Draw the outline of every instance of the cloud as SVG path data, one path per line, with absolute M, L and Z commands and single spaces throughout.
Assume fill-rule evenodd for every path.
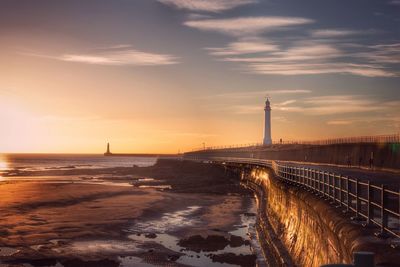
M 162 54 L 158 54 L 143 52 L 135 50 L 125 50 L 125 51 L 97 54 L 66 54 L 57 58 L 63 61 L 85 63 L 89 64 L 110 65 L 130 65 L 143 66 L 166 65 L 177 64 L 178 62 L 174 56 Z
M 374 99 L 366 98 L 365 96 L 353 95 L 334 95 L 332 96 L 325 96 L 311 97 L 300 100 L 296 100 L 295 102 L 284 102 L 284 105 L 280 104 L 273 106 L 274 109 L 282 111 L 295 112 L 301 112 L 308 115 L 328 115 L 339 114 L 362 113 L 385 111 L 391 111 L 396 108 L 397 105 L 400 105 L 400 101 L 379 101 Z
M 330 120 L 332 121 L 327 121 L 327 124 L 330 125 L 349 125 L 353 123 L 353 121 L 349 120 Z
M 265 52 L 274 51 L 278 50 L 278 46 L 274 44 L 268 43 L 264 41 L 257 39 L 253 40 L 242 40 L 230 43 L 228 46 L 221 48 L 205 48 L 210 51 L 210 54 L 220 56 L 236 55 L 247 54 L 251 54 Z
M 226 93 L 214 95 L 210 96 L 210 97 L 214 98 L 216 97 L 220 98 L 233 99 L 256 98 L 264 98 L 268 95 L 275 95 L 296 94 L 308 94 L 312 92 L 311 90 L 295 89 L 284 89 L 280 90 L 276 90 L 258 91 L 246 91 L 240 92 Z
M 389 63 L 400 62 L 400 44 L 396 44 L 370 47 L 367 49 L 375 51 L 362 53 L 351 53 L 333 44 L 315 41 L 310 41 L 297 41 L 284 49 L 280 46 L 274 46 L 275 50 L 260 52 L 256 55 L 252 54 L 248 54 L 244 56 L 240 54 L 234 55 L 234 53 L 240 53 L 235 50 L 226 48 L 225 50 L 211 51 L 213 55 L 221 56 L 221 61 L 236 62 L 245 64 L 243 70 L 250 73 L 269 75 L 302 75 L 325 74 L 349 74 L 370 77 L 394 77 L 400 75 L 387 66 L 383 63 Z
M 320 30 L 315 30 L 311 32 L 311 34 L 313 37 L 322 38 L 333 38 L 350 36 L 355 35 L 363 34 L 365 32 L 361 31 L 348 30 L 330 29 L 324 29 Z
M 55 59 L 67 62 L 72 62 L 89 64 L 119 66 L 127 65 L 136 66 L 154 66 L 175 64 L 179 63 L 177 57 L 170 55 L 144 52 L 134 49 L 128 45 L 115 45 L 117 46 L 99 48 L 98 51 L 89 53 L 69 53 L 57 56 L 53 56 L 36 54 L 30 54 L 28 55 Z
M 369 50 L 365 52 L 362 52 L 355 55 L 359 57 L 373 62 L 380 63 L 395 64 L 399 64 L 400 62 L 400 43 L 396 43 L 392 44 L 388 44 L 378 45 L 368 46 Z
M 326 124 L 331 125 L 349 125 L 357 123 L 368 123 L 385 122 L 390 123 L 393 125 L 397 124 L 395 123 L 400 123 L 400 118 L 399 116 L 400 114 L 396 115 L 392 114 L 385 114 L 387 115 L 383 115 L 377 116 L 371 115 L 363 117 L 351 117 L 349 118 L 347 117 L 343 119 L 330 120 L 326 122 Z
M 400 0 L 393 0 L 388 3 L 391 5 L 393 5 L 400 6 Z
M 257 3 L 257 0 L 157 0 L 161 3 L 180 9 L 185 9 L 195 11 L 221 12 L 223 11 L 232 9 L 240 6 Z
M 302 60 L 325 59 L 329 58 L 338 57 L 343 55 L 341 51 L 333 46 L 328 44 L 321 44 L 310 42 L 303 42 L 299 44 L 289 48 L 285 50 L 272 51 L 271 53 L 264 54 L 264 56 L 258 57 L 237 57 L 231 58 L 229 57 L 224 59 L 225 61 L 240 62 L 283 62 L 288 61 L 292 62 Z
M 293 90 L 280 90 L 268 91 L 269 94 L 308 94 L 312 92 L 311 90 L 295 89 L 291 89 Z
M 198 138 L 202 138 L 215 137 L 219 135 L 215 134 L 203 133 L 187 132 L 178 132 L 173 134 L 173 135 L 183 137 Z
M 275 64 L 267 63 L 260 63 L 258 64 L 252 64 L 248 65 L 249 71 L 255 73 L 261 74 L 278 75 L 300 75 L 323 74 L 350 74 L 369 77 L 393 77 L 397 75 L 388 71 L 384 69 L 367 65 L 352 64 L 342 63 L 323 63 L 317 64 L 309 63 L 311 64 L 303 63 L 279 63 Z
M 236 36 L 249 35 L 253 36 L 259 33 L 267 31 L 274 31 L 282 29 L 286 27 L 302 25 L 307 24 L 315 22 L 311 19 L 296 17 L 280 17 L 267 16 L 263 17 L 242 17 L 238 18 L 218 19 L 194 20 L 185 21 L 183 25 L 205 31 L 213 31 Z
M 372 122 L 383 121 L 391 123 L 400 123 L 400 114 L 398 108 L 400 104 L 399 100 L 392 101 L 375 99 L 376 98 L 359 95 L 327 95 L 325 96 L 320 96 L 300 98 L 292 98 L 279 102 L 272 101 L 272 109 L 275 115 L 272 117 L 279 116 L 287 116 L 283 113 L 293 113 L 302 114 L 305 116 L 316 116 L 330 118 L 326 123 L 330 125 L 347 125 L 358 122 Z M 262 114 L 263 110 L 263 105 L 260 101 L 256 101 L 255 104 L 237 104 L 220 107 L 221 110 L 239 115 Z M 343 116 L 345 118 L 339 118 Z
M 186 16 L 188 18 L 186 19 L 193 20 L 208 19 L 212 17 L 210 16 L 205 14 L 191 13 Z
M 258 114 L 263 111 L 263 107 L 258 105 L 259 106 L 247 105 L 240 105 L 236 106 L 233 106 L 232 108 L 234 112 L 235 113 L 241 115 Z
M 297 100 L 287 100 L 278 104 L 281 106 L 286 106 L 297 102 Z

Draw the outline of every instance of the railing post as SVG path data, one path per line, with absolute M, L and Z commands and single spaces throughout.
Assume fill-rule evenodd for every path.
M 298 184 L 301 179 L 300 170 L 300 168 L 299 167 L 295 167 L 295 175 L 296 181 Z
M 315 171 L 312 169 L 310 169 L 310 174 L 312 181 L 312 188 L 315 193 L 315 186 L 316 188 L 315 183 Z
M 301 174 L 300 169 L 299 167 L 299 180 L 302 186 L 305 187 L 304 185 L 305 183 L 305 177 Z
M 339 186 L 338 184 L 339 188 L 339 206 L 342 207 L 343 200 L 342 189 L 342 175 L 340 175 L 338 176 L 339 180 Z
M 308 190 L 310 187 L 310 180 L 308 176 L 309 174 L 309 169 L 307 169 L 307 172 L 304 172 L 304 177 L 306 181 L 306 186 Z
M 336 177 L 335 173 L 332 174 L 333 180 L 333 201 L 335 205 L 336 203 Z
M 301 178 L 299 174 L 299 169 L 298 167 L 294 167 L 294 174 L 295 182 L 298 184 L 301 180 Z
M 346 199 L 347 205 L 346 209 L 348 213 L 350 206 L 350 202 L 349 195 L 350 197 L 349 190 L 349 179 L 346 175 Z
M 320 171 L 317 171 L 318 183 L 318 193 L 321 194 L 321 175 Z
M 358 206 L 360 206 L 359 199 L 358 190 L 359 192 L 359 182 L 357 177 L 356 179 L 356 185 L 355 189 L 356 193 L 355 192 L 356 198 L 356 219 L 360 218 L 359 217 L 359 211 L 360 207 Z
M 285 168 L 285 180 L 287 181 L 289 178 L 288 167 L 287 166 L 283 167 Z
M 368 179 L 367 186 L 367 204 L 368 205 L 367 208 L 368 209 L 367 216 L 367 224 L 368 226 L 371 222 L 372 217 L 373 219 L 373 209 L 371 203 L 371 189 L 370 182 Z
M 386 233 L 385 227 L 386 228 L 388 224 L 388 216 L 386 216 L 385 207 L 385 187 L 383 183 L 381 186 L 381 233 L 380 233 L 383 237 Z
M 331 181 L 331 174 L 332 173 L 328 172 L 328 200 L 331 201 L 332 195 L 331 184 L 332 186 Z
M 326 191 L 327 195 L 327 199 L 330 199 L 330 174 L 329 172 L 325 173 L 327 174 L 326 189 L 327 189 Z
M 286 179 L 286 173 L 285 169 L 286 171 L 285 166 L 283 166 L 281 167 L 282 173 L 282 177 L 285 181 Z

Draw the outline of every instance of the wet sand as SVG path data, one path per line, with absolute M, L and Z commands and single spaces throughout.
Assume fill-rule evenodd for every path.
M 0 184 L 1 201 L 0 206 L 2 217 L 0 221 L 0 266 L 55 266 L 60 267 L 101 266 L 254 266 L 257 258 L 253 253 L 247 233 L 255 219 L 249 211 L 254 211 L 254 200 L 250 192 L 240 187 L 238 177 L 227 178 L 222 167 L 203 166 L 196 163 L 172 161 L 160 161 L 156 166 L 141 168 L 137 167 L 96 170 L 59 170 L 19 173 L 19 177 L 9 177 Z

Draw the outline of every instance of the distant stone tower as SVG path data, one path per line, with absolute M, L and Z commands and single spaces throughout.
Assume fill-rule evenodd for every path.
M 267 99 L 265 103 L 265 109 L 264 107 L 265 113 L 265 123 L 264 134 L 263 145 L 270 145 L 272 144 L 271 131 L 271 111 L 270 102 L 268 98 Z

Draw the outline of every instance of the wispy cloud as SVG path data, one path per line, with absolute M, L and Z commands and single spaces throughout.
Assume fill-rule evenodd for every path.
M 187 16 L 186 16 L 188 20 L 194 20 L 207 19 L 212 18 L 212 16 L 204 14 L 194 13 L 189 13 L 191 14 L 187 14 Z
M 383 68 L 384 67 L 365 65 L 358 64 L 336 63 L 322 63 L 318 64 L 296 63 L 277 64 L 263 63 L 258 64 L 252 64 L 248 65 L 249 71 L 255 73 L 261 74 L 278 75 L 301 75 L 324 74 L 350 74 L 369 77 L 393 77 L 397 75 L 395 74 Z
M 284 89 L 280 90 L 276 90 L 256 91 L 248 91 L 238 92 L 219 94 L 210 96 L 210 97 L 215 98 L 215 97 L 229 99 L 238 99 L 259 98 L 263 98 L 267 96 L 268 95 L 277 95 L 304 94 L 309 94 L 313 91 L 310 90 L 296 89 Z
M 390 3 L 388 4 L 393 5 L 400 6 L 400 0 L 393 0 L 388 2 Z
M 258 106 L 250 105 L 236 105 L 238 106 L 233 106 L 231 107 L 234 113 L 240 115 L 258 114 L 259 114 L 263 111 L 263 107 L 259 105 Z
M 349 125 L 353 123 L 353 121 L 347 120 L 330 120 L 332 121 L 327 121 L 327 124 L 330 125 Z
M 235 8 L 240 6 L 257 3 L 257 0 L 157 0 L 161 3 L 181 9 L 185 9 L 195 11 L 219 12 Z
M 393 125 L 400 123 L 400 114 L 394 115 L 396 114 L 387 114 L 385 115 L 375 116 L 373 115 L 361 117 L 347 117 L 342 119 L 328 120 L 325 124 L 332 125 L 349 125 L 359 123 L 367 123 L 386 122 L 390 123 Z
M 205 138 L 219 136 L 216 134 L 203 133 L 191 132 L 173 132 L 175 133 L 171 133 L 171 135 L 182 137 L 199 138 Z
M 281 90 L 267 91 L 268 94 L 308 94 L 312 92 L 311 90 L 297 89 L 291 89 L 287 90 Z
M 268 43 L 258 38 L 254 38 L 247 40 L 245 39 L 230 43 L 228 46 L 221 48 L 205 48 L 210 51 L 210 54 L 220 56 L 236 55 L 247 54 L 251 54 L 265 52 L 274 51 L 278 50 L 278 46 L 276 44 Z
M 313 37 L 322 38 L 334 38 L 352 36 L 366 33 L 363 31 L 348 30 L 340 29 L 323 29 L 321 30 L 315 30 L 311 32 L 311 34 Z
M 262 17 L 242 17 L 238 18 L 218 19 L 194 20 L 185 21 L 183 25 L 205 31 L 213 31 L 236 36 L 243 36 L 249 35 L 253 36 L 259 33 L 269 31 L 274 31 L 288 27 L 302 25 L 307 24 L 315 22 L 311 19 L 296 17 L 283 17 L 266 16 Z
M 398 76 L 398 73 L 392 71 L 385 63 L 389 63 L 400 62 L 400 45 L 397 44 L 384 46 L 377 46 L 368 48 L 370 52 L 360 53 L 351 53 L 331 43 L 320 42 L 319 41 L 299 41 L 295 42 L 289 47 L 276 46 L 274 51 L 266 51 L 256 55 L 247 54 L 246 56 L 239 55 L 219 54 L 214 51 L 213 55 L 221 56 L 220 60 L 224 61 L 244 63 L 246 72 L 271 75 L 301 75 L 324 74 L 349 74 L 370 77 L 391 77 Z M 221 52 L 234 52 L 227 49 Z M 353 64 L 351 61 L 358 62 Z
M 219 12 L 235 8 L 240 6 L 257 3 L 257 0 L 157 0 L 160 2 L 167 5 L 175 7 L 180 9 L 184 9 L 196 11 Z
M 387 44 L 368 46 L 369 50 L 365 52 L 362 52 L 355 55 L 357 56 L 373 62 L 379 63 L 396 64 L 400 64 L 400 43 L 396 43 L 392 44 Z
M 172 55 L 145 52 L 134 49 L 129 45 L 115 45 L 117 46 L 99 48 L 96 52 L 86 53 L 68 53 L 56 56 L 43 55 L 39 54 L 29 54 L 29 55 L 49 58 L 63 61 L 99 65 L 109 65 L 120 66 L 124 65 L 141 66 L 154 66 L 175 64 L 179 63 L 178 58 Z
M 348 125 L 357 122 L 379 121 L 400 122 L 400 114 L 398 108 L 400 101 L 382 100 L 377 99 L 370 96 L 354 95 L 329 95 L 322 96 L 299 98 L 290 98 L 280 102 L 272 101 L 272 109 L 274 113 L 278 117 L 293 113 L 302 114 L 306 116 L 316 116 L 329 118 L 326 123 L 332 125 Z M 259 100 L 253 104 L 249 104 L 245 105 L 241 104 L 225 105 L 218 108 L 219 110 L 240 115 L 262 114 L 263 110 L 263 106 Z
M 302 112 L 309 115 L 326 115 L 339 114 L 362 113 L 385 111 L 390 111 L 394 110 L 396 105 L 400 105 L 400 101 L 380 101 L 365 97 L 366 96 L 352 95 L 336 95 L 332 96 L 323 96 L 306 98 L 302 100 L 298 100 L 295 102 L 283 103 L 286 105 L 278 104 L 272 107 L 277 110 Z

